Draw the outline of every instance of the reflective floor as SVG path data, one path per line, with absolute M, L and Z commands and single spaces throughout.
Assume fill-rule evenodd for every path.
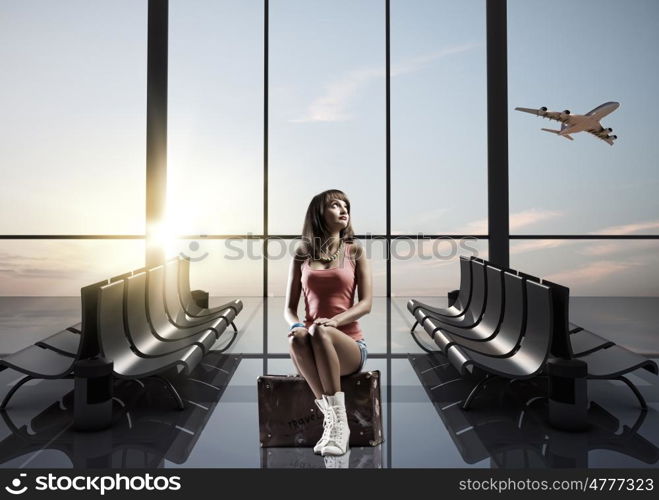
M 384 443 L 376 447 L 353 448 L 343 460 L 327 460 L 313 454 L 311 448 L 260 448 L 256 380 L 261 374 L 293 374 L 293 367 L 287 356 L 286 326 L 282 319 L 283 298 L 245 298 L 243 310 L 236 321 L 240 335 L 227 353 L 211 352 L 189 378 L 176 384 L 186 403 L 186 410 L 176 411 L 174 401 L 159 384 L 146 380 L 143 388 L 133 382 L 119 382 L 115 385 L 114 424 L 109 430 L 93 433 L 78 432 L 72 429 L 72 380 L 31 381 L 18 391 L 0 419 L 0 466 L 15 468 L 239 467 L 244 468 L 275 467 L 429 468 L 452 467 L 506 468 L 535 467 L 655 467 L 659 466 L 659 378 L 641 369 L 630 376 L 648 402 L 649 410 L 642 413 L 632 393 L 619 382 L 589 381 L 589 431 L 576 433 L 558 431 L 547 424 L 546 384 L 540 379 L 530 382 L 492 382 L 477 399 L 469 412 L 462 411 L 459 404 L 469 392 L 475 381 L 462 379 L 440 354 L 425 354 L 413 341 L 408 331 L 413 321 L 405 306 L 407 298 L 376 299 L 371 314 L 361 321 L 371 354 L 364 369 L 381 371 Z M 572 298 L 571 321 L 629 348 L 656 358 L 659 299 L 613 298 Z M 11 353 L 79 321 L 79 298 L 0 298 L 0 353 Z M 10 369 L 0 372 L 0 397 L 22 376 Z M 425 301 L 441 306 L 445 300 L 429 298 Z M 213 303 L 222 303 L 225 298 L 214 298 Z M 215 347 L 222 348 L 222 338 Z

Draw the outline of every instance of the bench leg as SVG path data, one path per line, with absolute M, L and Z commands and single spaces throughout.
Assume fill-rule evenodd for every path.
M 633 426 L 630 427 L 630 432 L 632 435 L 637 432 L 643 424 L 647 416 L 647 411 L 643 410 L 642 409 L 636 421 Z
M 137 383 L 143 390 L 145 387 L 145 386 L 143 382 L 141 380 L 137 379 L 129 379 L 129 381 Z
M 35 378 L 29 375 L 27 375 L 17 382 L 11 389 L 7 394 L 0 405 L 0 410 L 4 410 L 8 403 L 11 398 L 18 389 L 27 382 Z
M 413 334 L 414 334 L 414 333 L 416 326 L 420 323 L 417 321 L 416 320 L 411 328 L 410 333 Z
M 633 392 L 637 398 L 640 404 L 643 411 L 647 411 L 648 407 L 646 401 L 636 386 L 629 380 L 625 376 L 620 376 L 614 379 L 619 380 L 625 383 Z
M 411 331 L 411 335 L 416 344 L 424 351 L 428 353 L 437 353 L 442 351 L 436 350 L 432 350 L 424 346 L 418 338 L 413 328 Z
M 238 330 L 234 322 L 232 321 L 230 324 L 232 327 L 235 333 L 239 332 L 238 331 Z
M 462 410 L 468 410 L 472 401 L 477 395 L 480 391 L 491 378 L 494 378 L 490 374 L 486 374 L 474 387 L 466 399 L 462 406 Z
M 231 333 L 232 337 L 228 343 L 223 347 L 219 349 L 215 350 L 214 348 L 213 352 L 220 353 L 222 353 L 229 349 L 237 337 L 237 330 L 233 329 L 235 330 Z
M 162 382 L 173 397 L 176 401 L 179 410 L 184 410 L 185 406 L 182 399 L 180 395 L 176 389 L 171 382 L 162 376 L 157 375 L 153 377 Z

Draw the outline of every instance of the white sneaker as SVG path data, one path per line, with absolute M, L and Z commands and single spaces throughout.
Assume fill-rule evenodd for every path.
M 324 457 L 325 468 L 329 469 L 336 468 L 349 468 L 350 464 L 350 450 L 348 449 L 346 453 L 342 455 L 338 456 L 334 456 L 330 455 Z
M 320 439 L 316 444 L 313 449 L 315 454 L 320 454 L 322 448 L 328 443 L 331 427 L 334 422 L 334 415 L 332 411 L 330 416 L 328 413 L 328 408 L 327 403 L 324 398 L 320 399 L 316 399 L 315 402 L 317 406 L 321 412 L 323 416 L 323 433 Z
M 338 392 L 332 396 L 324 395 L 328 409 L 328 413 L 332 413 L 334 422 L 329 429 L 329 438 L 327 442 L 321 449 L 322 456 L 337 456 L 344 455 L 348 449 L 350 430 L 348 424 L 345 403 L 345 396 L 343 392 Z

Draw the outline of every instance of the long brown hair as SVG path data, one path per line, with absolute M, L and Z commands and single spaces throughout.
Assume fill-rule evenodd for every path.
M 299 250 L 305 258 L 312 256 L 315 258 L 319 257 L 321 253 L 326 251 L 330 242 L 330 234 L 324 220 L 325 207 L 333 200 L 337 199 L 345 202 L 347 207 L 348 214 L 350 214 L 350 202 L 346 195 L 342 191 L 335 189 L 330 189 L 318 194 L 314 196 L 309 204 L 304 221 L 301 238 L 301 243 Z M 344 243 L 353 241 L 354 235 L 352 227 L 352 218 L 349 216 L 347 228 L 340 230 L 339 237 Z

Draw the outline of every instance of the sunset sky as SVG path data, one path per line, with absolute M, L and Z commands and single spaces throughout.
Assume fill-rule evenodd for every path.
M 508 48 L 510 196 L 511 234 L 659 234 L 659 143 L 656 139 L 659 75 L 659 2 L 606 0 L 508 0 Z M 0 168 L 0 234 L 145 234 L 146 0 L 0 0 Z M 298 235 L 310 197 L 326 188 L 340 188 L 350 196 L 356 233 L 385 233 L 385 42 L 383 0 L 270 0 L 269 149 L 269 233 Z M 393 234 L 484 234 L 487 229 L 485 0 L 391 0 L 391 209 Z M 259 234 L 263 232 L 263 0 L 170 0 L 168 230 L 180 234 Z M 569 285 L 574 295 L 659 296 L 659 241 L 520 240 L 511 242 L 511 266 Z M 4 241 L 0 242 L 0 295 L 75 295 L 87 283 L 143 265 L 143 241 Z M 217 295 L 260 295 L 262 260 L 227 261 L 223 241 L 200 241 L 200 249 L 209 256 L 194 267 L 193 282 Z M 443 259 L 394 258 L 392 292 L 398 296 L 443 294 L 457 285 L 457 251 L 446 245 Z M 517 105 L 583 114 L 606 101 L 620 101 L 620 108 L 601 122 L 620 137 L 613 147 L 586 133 L 575 134 L 573 142 L 539 130 L 561 125 L 513 110 Z M 283 295 L 288 257 L 271 262 L 270 294 Z M 372 254 L 376 293 L 384 294 L 385 269 L 380 242 Z M 486 258 L 487 241 L 470 245 Z M 188 241 L 181 241 L 176 250 L 189 252 Z

